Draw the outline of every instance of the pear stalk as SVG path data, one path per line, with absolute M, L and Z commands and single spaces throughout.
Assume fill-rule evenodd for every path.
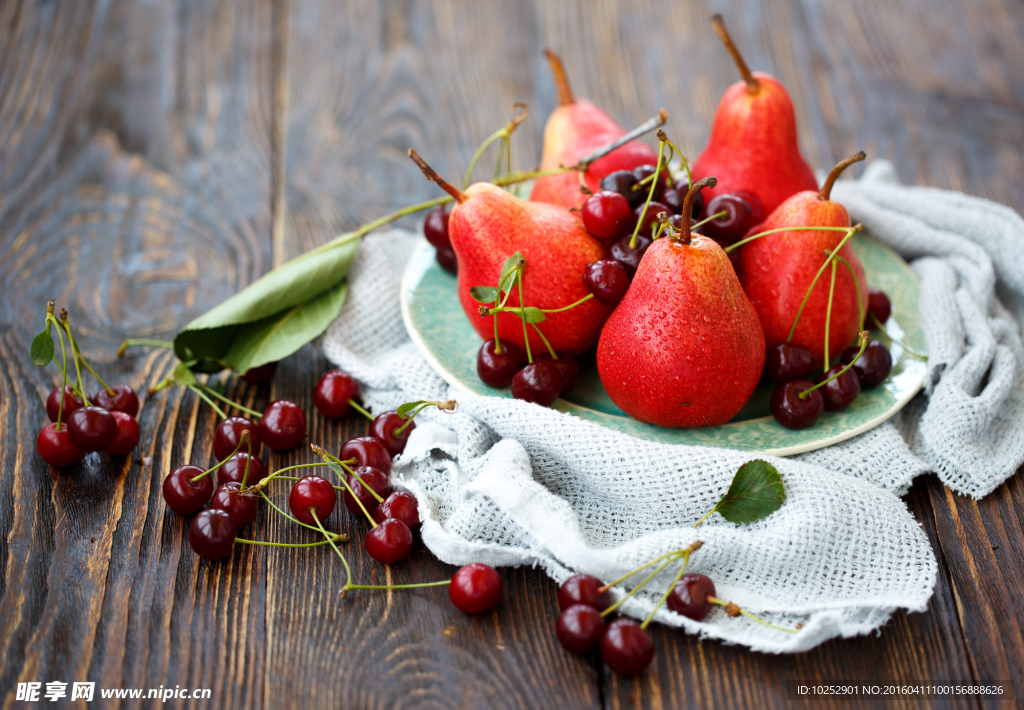
M 559 95 L 559 106 L 565 106 L 570 105 L 575 103 L 575 99 L 570 86 L 564 66 L 560 58 L 556 53 L 549 49 L 545 49 L 544 53 L 549 62 Z
M 712 188 L 716 187 L 717 181 L 715 177 L 706 177 L 694 183 L 685 196 L 682 211 L 681 229 L 680 240 L 685 244 L 689 244 L 691 240 L 691 231 L 690 216 L 692 213 L 693 202 L 697 193 L 705 187 Z
M 760 89 L 760 84 L 749 68 L 739 51 L 733 42 L 725 26 L 723 18 L 719 13 L 712 17 L 712 24 L 715 30 L 722 40 L 737 66 L 742 78 L 747 83 L 747 91 L 750 93 L 757 93 Z
M 469 198 L 466 194 L 453 185 L 449 183 L 439 176 L 437 172 L 426 163 L 419 155 L 416 151 L 411 148 L 408 151 L 408 155 L 417 165 L 428 179 L 434 182 L 450 195 L 457 203 L 462 204 Z
M 818 194 L 818 199 L 822 201 L 829 201 L 832 187 L 839 176 L 846 168 L 855 163 L 865 160 L 867 156 L 864 151 L 858 151 L 836 164 L 825 181 Z

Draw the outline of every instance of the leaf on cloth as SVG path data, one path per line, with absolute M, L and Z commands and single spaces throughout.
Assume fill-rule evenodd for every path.
M 52 337 L 50 321 L 48 319 L 45 329 L 36 335 L 31 342 L 30 351 L 30 355 L 34 364 L 40 367 L 44 367 L 50 363 L 54 355 L 54 345 Z
M 700 520 L 702 521 L 716 511 L 727 520 L 734 523 L 745 523 L 754 522 L 768 516 L 783 505 L 786 495 L 781 476 L 775 467 L 763 460 L 752 460 L 740 466 L 735 475 L 728 490 L 711 511 Z
M 193 362 L 192 371 L 213 372 L 229 367 L 239 372 L 282 359 L 321 334 L 338 314 L 347 294 L 346 277 L 358 251 L 358 241 L 351 233 L 343 235 L 331 243 L 302 255 L 271 271 L 219 305 L 189 323 L 174 339 L 175 354 L 183 362 Z

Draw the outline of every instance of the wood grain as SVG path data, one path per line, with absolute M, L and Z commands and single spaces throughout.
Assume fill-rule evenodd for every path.
M 458 180 L 477 143 L 510 118 L 513 101 L 528 101 L 532 117 L 516 132 L 515 164 L 531 168 L 539 157 L 544 118 L 557 101 L 541 50 L 548 46 L 563 54 L 576 94 L 595 100 L 627 127 L 666 107 L 670 137 L 694 156 L 704 144 L 719 95 L 737 76 L 706 20 L 720 10 L 751 66 L 777 74 L 792 91 L 806 157 L 821 167 L 858 148 L 893 161 L 904 181 L 965 190 L 1024 210 L 1024 75 L 1024 11 L 1011 0 L 704 2 L 587 3 L 319 2 L 312 0 L 147 1 L 0 4 L 0 406 L 0 703 L 12 709 L 18 681 L 93 680 L 101 687 L 209 687 L 217 707 L 861 707 L 863 702 L 795 696 L 789 681 L 1005 681 L 1024 693 L 1024 602 L 1024 488 L 1019 474 L 981 502 L 959 498 L 927 476 L 905 498 L 935 548 L 941 572 L 927 613 L 896 613 L 879 635 L 834 641 L 804 654 L 776 658 L 656 628 L 656 664 L 638 680 L 617 678 L 595 658 L 564 654 L 554 638 L 555 585 L 536 569 L 501 570 L 506 596 L 496 612 L 468 619 L 449 605 L 444 590 L 337 596 L 345 574 L 330 550 L 239 549 L 225 563 L 200 562 L 187 546 L 187 521 L 166 511 L 159 489 L 164 476 L 177 465 L 208 462 L 216 416 L 192 395 L 175 390 L 144 398 L 140 448 L 129 460 L 95 455 L 65 472 L 48 469 L 32 446 L 55 374 L 32 367 L 24 352 L 49 297 L 68 305 L 88 356 L 105 376 L 144 391 L 164 376 L 173 362 L 166 351 L 141 349 L 118 361 L 113 353 L 124 336 L 165 336 L 272 266 L 384 212 L 437 194 L 404 157 L 412 145 L 442 174 Z M 229 378 L 228 393 L 256 410 L 283 396 L 309 411 L 309 438 L 333 450 L 367 428 L 360 416 L 326 422 L 311 405 L 311 388 L 329 363 L 311 346 L 283 362 L 272 383 L 256 386 Z M 354 536 L 343 549 L 359 579 L 397 583 L 445 579 L 454 571 L 417 546 L 408 561 L 387 570 L 367 559 L 358 541 L 366 525 L 341 509 L 327 523 Z M 1019 693 L 998 698 L 887 698 L 878 707 L 1015 707 Z M 263 540 L 295 540 L 296 531 L 264 507 L 246 535 Z M 311 459 L 305 450 L 264 455 L 271 469 Z

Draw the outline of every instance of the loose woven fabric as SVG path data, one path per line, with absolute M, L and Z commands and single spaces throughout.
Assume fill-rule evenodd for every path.
M 933 591 L 937 564 L 924 534 L 900 498 L 916 475 L 933 470 L 955 491 L 975 496 L 987 494 L 1024 462 L 1024 353 L 1019 326 L 1024 316 L 1024 221 L 1007 207 L 952 192 L 898 185 L 890 164 L 879 161 L 869 167 L 862 181 L 837 183 L 833 194 L 870 233 L 909 258 L 921 280 L 922 319 L 930 355 L 926 391 L 891 421 L 847 442 L 789 459 L 770 458 L 783 477 L 788 499 L 779 510 L 756 524 L 734 525 L 714 514 L 696 531 L 692 525 L 722 496 L 747 453 L 642 441 L 556 411 L 515 400 L 460 395 L 457 414 L 424 411 L 394 467 L 393 481 L 416 494 L 424 520 L 423 541 L 440 559 L 454 564 L 539 565 L 558 582 L 579 571 L 609 581 L 657 556 L 703 539 L 705 546 L 692 556 L 688 570 L 710 575 L 720 596 L 778 625 L 802 628 L 795 634 L 775 630 L 745 618 L 730 618 L 718 607 L 700 624 L 662 608 L 654 618 L 690 632 L 768 652 L 801 652 L 833 637 L 863 634 L 883 626 L 895 609 L 924 610 Z M 399 289 L 403 269 L 419 236 L 398 230 L 368 238 L 354 267 L 348 302 L 323 339 L 326 356 L 360 380 L 364 400 L 375 413 L 408 401 L 456 396 L 409 342 L 400 316 Z M 677 571 L 673 565 L 620 609 L 643 619 Z

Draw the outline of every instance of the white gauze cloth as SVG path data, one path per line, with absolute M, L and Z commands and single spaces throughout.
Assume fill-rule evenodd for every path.
M 720 596 L 776 624 L 801 629 L 797 634 L 778 631 L 715 607 L 703 622 L 694 622 L 662 607 L 655 619 L 703 636 L 775 653 L 803 651 L 833 637 L 865 634 L 882 626 L 896 609 L 925 610 L 936 580 L 936 560 L 923 532 L 900 498 L 916 475 L 933 470 L 955 491 L 979 497 L 991 491 L 1024 461 L 1024 349 L 1019 328 L 1024 314 L 1024 223 L 1014 210 L 955 192 L 898 185 L 891 165 L 878 160 L 858 182 L 840 181 L 832 193 L 870 233 L 910 259 L 921 280 L 922 319 L 930 356 L 926 389 L 896 419 L 847 442 L 792 458 L 770 458 L 782 475 L 788 498 L 779 510 L 756 524 L 735 525 L 714 514 L 695 531 L 692 525 L 722 497 L 738 467 L 754 456 L 725 449 L 668 445 L 639 440 L 557 411 L 511 399 L 458 395 L 458 413 L 422 412 L 404 453 L 394 462 L 393 481 L 418 496 L 424 542 L 439 559 L 453 564 L 538 565 L 558 583 L 578 571 L 609 581 L 659 555 L 704 540 L 687 570 L 710 575 Z M 364 402 L 376 413 L 408 401 L 457 397 L 409 342 L 400 314 L 399 291 L 403 269 L 419 236 L 398 230 L 366 238 L 353 269 L 348 300 L 322 340 L 327 357 L 360 380 Z M 623 614 L 645 618 L 678 569 L 673 565 L 621 607 Z

